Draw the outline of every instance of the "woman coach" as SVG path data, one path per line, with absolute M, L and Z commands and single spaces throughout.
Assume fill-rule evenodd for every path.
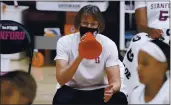
M 70 35 L 64 36 L 58 40 L 57 45 L 57 54 L 55 58 L 56 62 L 56 78 L 58 82 L 61 86 L 57 91 L 53 99 L 53 104 L 104 104 L 102 103 L 111 104 L 127 104 L 127 100 L 125 94 L 120 91 L 121 84 L 120 71 L 119 64 L 121 63 L 118 57 L 118 51 L 116 45 L 112 40 L 105 36 L 99 33 L 104 30 L 105 26 L 104 20 L 102 16 L 101 12 L 97 6 L 92 5 L 88 5 L 82 8 L 81 8 L 77 15 L 75 19 L 75 27 L 79 29 L 79 32 Z M 83 41 L 85 37 L 84 38 L 86 32 L 91 32 L 97 40 L 101 44 L 103 49 L 101 54 L 97 59 L 93 60 L 89 60 L 82 58 L 78 52 L 78 47 L 79 43 Z M 106 75 L 103 74 L 106 73 Z

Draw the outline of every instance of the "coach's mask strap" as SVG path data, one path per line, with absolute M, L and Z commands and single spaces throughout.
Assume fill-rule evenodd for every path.
M 155 44 L 149 41 L 150 42 L 147 42 L 139 49 L 146 52 L 157 60 L 161 62 L 166 62 L 167 60 L 165 55 L 161 49 L 159 48 L 161 47 L 159 47 Z

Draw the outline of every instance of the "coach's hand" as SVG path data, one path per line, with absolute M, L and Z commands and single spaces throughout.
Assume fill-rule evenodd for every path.
M 84 40 L 86 36 L 86 34 L 85 34 L 81 37 L 80 42 L 84 41 Z
M 86 34 L 85 34 L 80 38 L 80 42 L 79 43 L 83 42 L 86 36 Z M 79 53 L 78 57 L 82 58 Z
M 100 55 L 102 51 L 102 44 L 101 46 L 100 42 L 97 41 L 94 36 L 91 32 L 88 32 L 80 38 L 80 42 L 78 47 L 79 55 L 86 59 L 90 60 L 95 59 L 100 56 Z
M 105 88 L 104 93 L 104 102 L 108 102 L 115 92 L 113 84 L 109 85 Z
M 148 33 L 151 37 L 151 38 L 155 39 L 159 39 L 161 36 L 163 32 L 161 29 L 156 29 L 150 28 L 148 32 Z

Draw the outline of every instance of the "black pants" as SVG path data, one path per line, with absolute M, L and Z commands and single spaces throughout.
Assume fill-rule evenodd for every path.
M 74 89 L 70 87 L 63 85 L 65 86 L 63 86 L 57 90 L 57 91 L 53 99 L 53 105 L 70 104 L 85 104 L 83 105 L 88 104 L 104 104 L 108 105 L 115 104 L 128 104 L 126 96 L 124 93 L 120 92 L 115 93 L 107 103 L 104 103 L 104 88 L 102 89 L 90 90 L 86 91 L 84 90 L 80 90 Z

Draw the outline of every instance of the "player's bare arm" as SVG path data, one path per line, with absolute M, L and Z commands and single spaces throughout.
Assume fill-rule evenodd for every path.
M 149 28 L 148 29 L 147 22 L 147 17 L 146 19 L 147 15 L 146 12 L 146 8 L 138 8 L 138 10 L 137 8 L 135 12 L 136 20 L 137 30 L 140 32 L 147 32 Z
M 162 34 L 162 30 L 160 29 L 156 29 L 148 27 L 147 20 L 147 11 L 145 6 L 144 8 L 140 8 L 136 9 L 135 13 L 136 19 L 137 30 L 140 32 L 144 32 L 148 33 L 148 36 L 149 34 L 152 38 L 157 39 L 155 38 L 160 38 L 160 37 Z
M 66 83 L 70 80 L 71 80 L 77 69 L 79 65 L 83 58 L 79 56 L 78 56 L 72 64 L 68 65 L 68 62 L 64 60 L 61 59 L 57 60 L 56 61 L 56 78 L 58 82 L 60 85 L 64 85 Z

